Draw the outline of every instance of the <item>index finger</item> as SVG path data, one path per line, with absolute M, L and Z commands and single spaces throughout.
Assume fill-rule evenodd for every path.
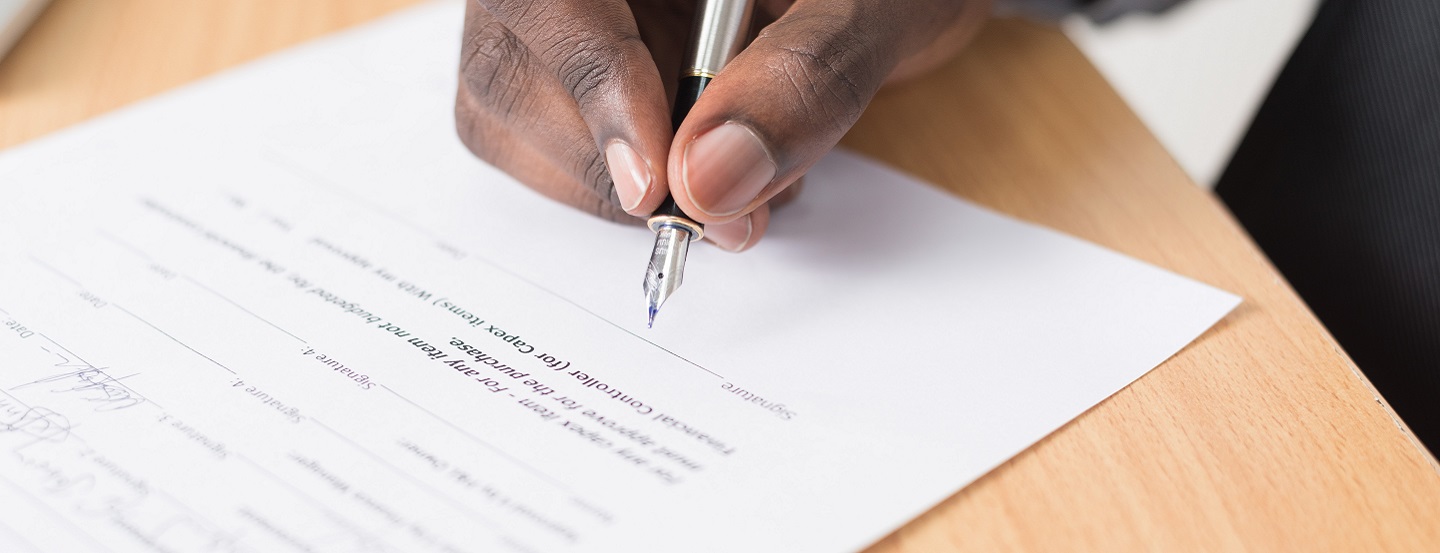
M 656 209 L 669 188 L 664 173 L 672 134 L 664 88 L 653 59 L 641 38 L 629 5 L 623 0 L 476 0 L 508 28 L 557 79 L 574 101 L 606 161 L 617 193 L 628 212 L 645 216 Z

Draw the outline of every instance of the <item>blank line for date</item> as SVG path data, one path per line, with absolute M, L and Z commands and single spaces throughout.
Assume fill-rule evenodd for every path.
M 201 282 L 187 275 L 171 269 L 165 268 L 186 281 L 233 306 L 241 311 L 279 331 L 303 343 L 309 342 L 248 309 L 242 305 Z M 104 230 L 97 230 L 97 233 L 107 240 L 150 263 L 160 265 L 154 258 L 142 250 Z
M 235 371 L 193 348 L 141 317 L 112 301 L 108 302 L 108 306 L 113 307 L 149 327 L 179 345 L 201 357 L 218 367 L 232 374 L 237 374 Z M 31 261 L 82 289 L 88 289 L 81 282 L 32 256 Z
M 78 287 L 84 288 L 84 286 L 74 278 L 67 274 L 44 262 L 33 256 L 29 256 L 30 260 L 42 268 Z

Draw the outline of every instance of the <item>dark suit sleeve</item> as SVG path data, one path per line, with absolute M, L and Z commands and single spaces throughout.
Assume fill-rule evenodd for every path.
M 995 14 L 1000 17 L 1023 17 L 1044 20 L 1057 20 L 1072 13 L 1081 13 L 1097 22 L 1108 22 L 1130 12 L 1142 12 L 1159 13 L 1184 0 L 995 0 Z

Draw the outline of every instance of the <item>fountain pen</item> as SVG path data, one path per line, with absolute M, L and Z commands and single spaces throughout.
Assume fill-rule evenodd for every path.
M 753 0 L 701 0 L 695 18 L 685 66 L 681 74 L 672 115 L 672 126 L 677 130 L 708 84 L 745 45 L 753 9 Z M 668 194 L 661 205 L 648 219 L 648 226 L 656 235 L 644 281 L 649 326 L 653 327 L 655 318 L 660 308 L 682 283 L 689 243 L 703 237 L 705 227 L 685 214 Z

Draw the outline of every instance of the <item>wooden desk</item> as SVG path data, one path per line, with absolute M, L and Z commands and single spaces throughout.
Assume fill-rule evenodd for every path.
M 1219 325 L 1158 369 L 875 546 L 875 552 L 1017 551 L 1440 551 L 1440 473 L 1433 457 L 1420 446 L 1215 198 L 1195 186 L 1068 40 L 1054 30 L 1009 21 L 992 25 L 968 53 L 926 79 L 883 92 L 844 144 L 988 206 L 1067 232 L 1240 294 L 1246 303 Z M 247 0 L 239 3 L 180 0 L 58 0 L 0 68 L 0 147 L 11 146 L 257 56 L 410 4 L 409 0 Z

